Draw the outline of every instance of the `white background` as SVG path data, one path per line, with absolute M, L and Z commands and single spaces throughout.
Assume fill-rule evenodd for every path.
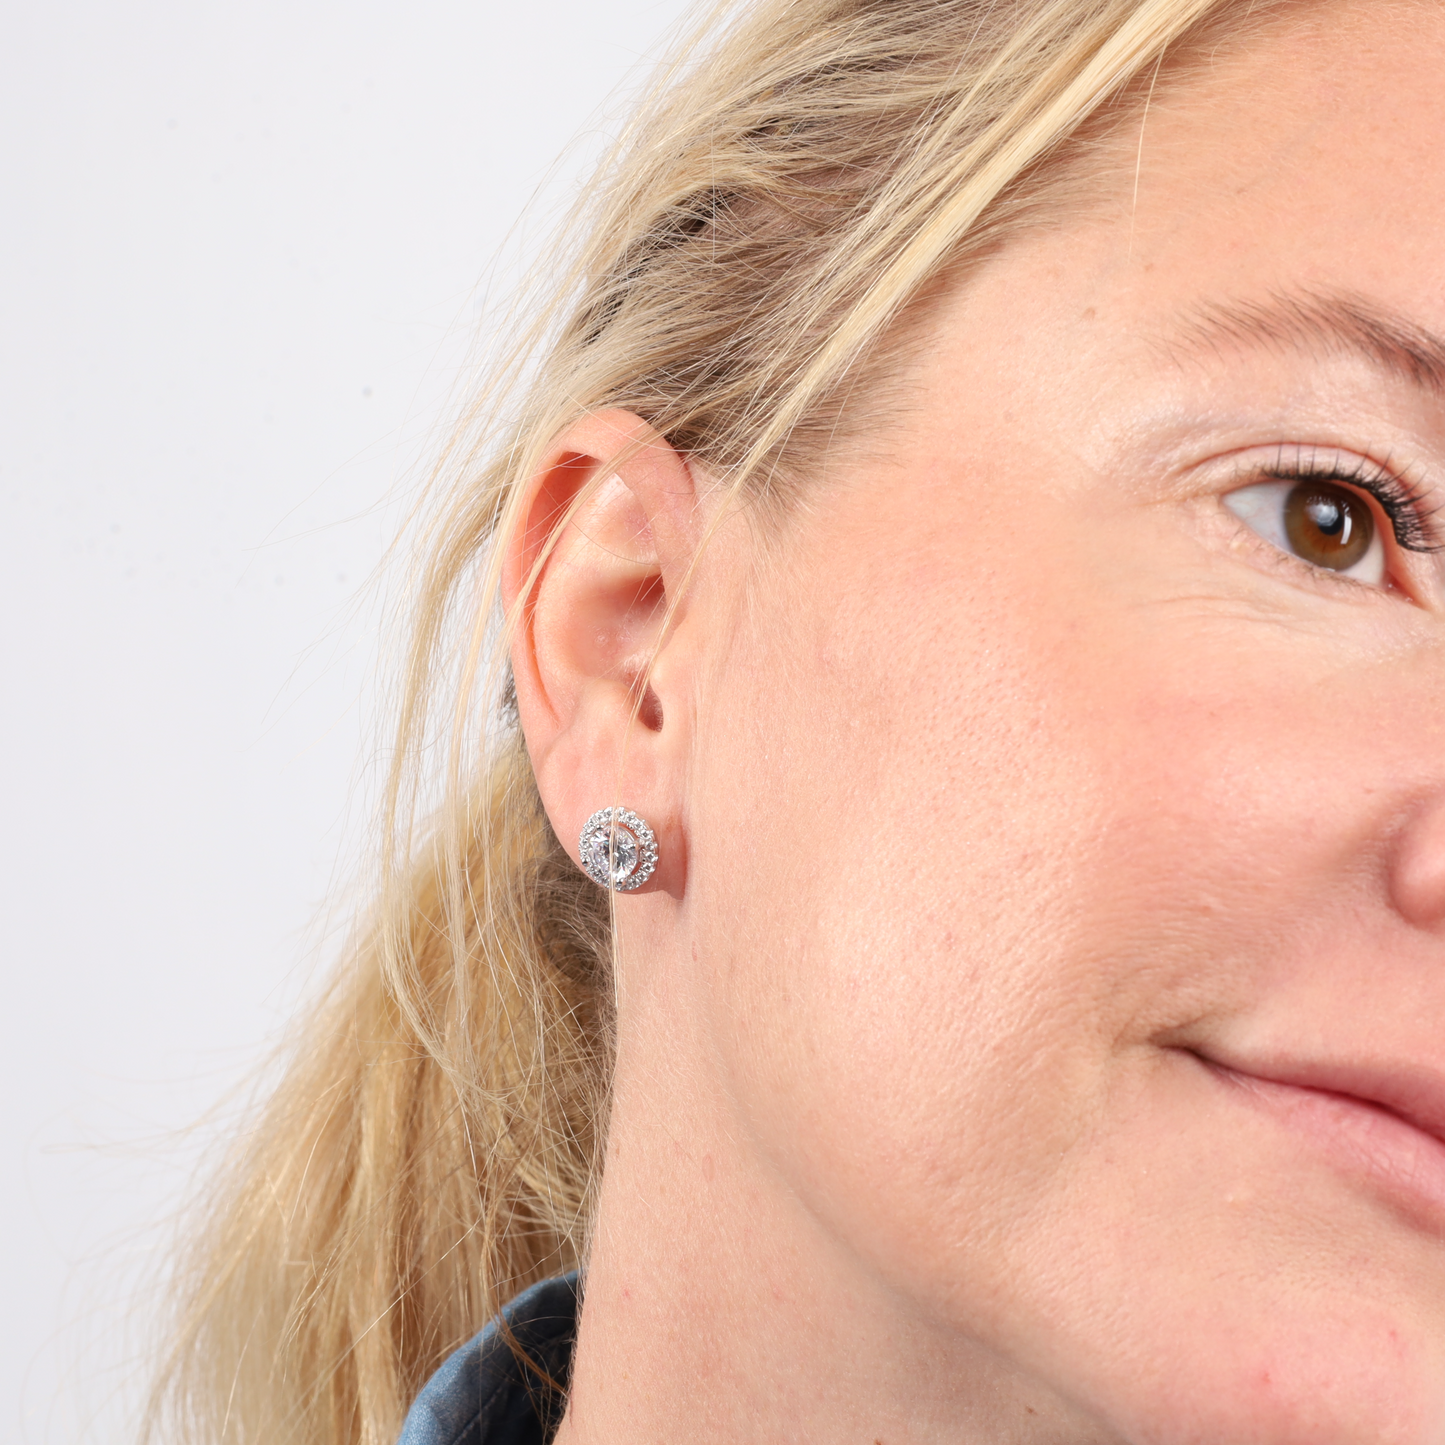
M 164 1268 L 158 1245 L 196 1153 L 224 1123 L 179 1134 L 253 1066 L 307 984 L 322 900 L 353 866 L 376 686 L 376 607 L 358 600 L 438 428 L 478 314 L 480 280 L 534 191 L 566 194 L 679 8 L 678 0 L 531 0 L 248 0 L 6 0 L 0 55 L 0 723 L 4 735 L 0 885 L 0 1441 L 121 1443 L 141 1375 L 134 1289 Z

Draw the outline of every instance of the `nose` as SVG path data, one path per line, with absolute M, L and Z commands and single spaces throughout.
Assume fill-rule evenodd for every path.
M 1429 801 L 1412 816 L 1399 839 L 1391 877 L 1391 891 L 1395 906 L 1408 922 L 1421 929 L 1433 929 L 1445 926 L 1445 792 Z

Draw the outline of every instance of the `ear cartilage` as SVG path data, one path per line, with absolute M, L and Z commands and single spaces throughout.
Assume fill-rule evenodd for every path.
M 609 807 L 597 811 L 588 820 L 582 831 L 579 844 L 581 867 L 594 882 L 613 891 L 630 891 L 643 885 L 653 873 L 659 856 L 655 835 L 645 820 L 631 810 Z

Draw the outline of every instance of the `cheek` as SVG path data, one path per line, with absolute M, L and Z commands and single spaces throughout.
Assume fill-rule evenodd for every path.
M 1028 567 L 989 572 L 900 536 L 891 549 L 861 545 L 867 575 L 832 580 L 829 606 L 792 610 L 786 636 L 762 624 L 739 634 L 736 665 L 721 685 L 732 704 L 700 749 L 709 769 L 696 792 L 707 814 L 691 823 L 716 1017 L 745 1124 L 812 1207 L 888 1272 L 901 1268 L 938 1288 L 941 1256 L 1049 1208 L 1049 1179 L 1099 1107 L 1099 1074 L 1117 1009 L 1110 980 L 1089 975 L 1077 937 L 1078 903 L 1110 776 L 1078 703 L 1070 694 L 1077 630 L 1044 625 L 1037 590 L 1018 586 Z
M 1000 525 L 965 569 L 919 534 L 853 545 L 870 567 L 796 599 L 785 627 L 740 626 L 734 663 L 718 686 L 731 704 L 702 741 L 693 820 L 695 899 L 714 1033 L 743 1128 L 820 1220 L 883 1281 L 940 1318 L 1038 1362 L 1098 1400 L 1132 1358 L 1140 1382 L 1163 1370 L 1200 1376 L 1183 1300 L 1218 1337 L 1277 1364 L 1272 1374 L 1220 1350 L 1218 1379 L 1189 1406 L 1201 1412 L 1307 1409 L 1311 1328 L 1324 1358 L 1355 1329 L 1371 1334 L 1360 1372 L 1387 1360 L 1393 1301 L 1360 1291 L 1343 1313 L 1331 1303 L 1337 1260 L 1298 1237 L 1299 1193 L 1265 1188 L 1249 1216 L 1250 1174 L 1272 1142 L 1234 1139 L 1232 1120 L 1213 1121 L 1161 1037 L 1210 1014 L 1238 1011 L 1368 905 L 1358 862 L 1380 820 L 1358 799 L 1393 761 L 1377 755 L 1389 690 L 1349 688 L 1297 637 L 1182 604 L 1146 605 L 1056 561 L 1070 551 L 1034 534 L 1028 545 L 1057 560 L 1045 569 Z M 1242 1324 L 1242 1299 L 1259 1304 L 1260 1329 Z M 1275 1288 L 1275 1260 L 1306 1260 Z M 1198 1438 L 1231 1438 L 1222 1423 Z

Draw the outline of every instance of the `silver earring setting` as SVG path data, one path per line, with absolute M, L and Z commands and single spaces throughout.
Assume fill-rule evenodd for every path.
M 658 859 L 658 849 L 654 833 L 644 819 L 630 810 L 608 807 L 595 812 L 588 820 L 581 833 L 579 854 L 583 870 L 600 886 L 617 891 L 630 891 L 643 885 L 653 873 Z

